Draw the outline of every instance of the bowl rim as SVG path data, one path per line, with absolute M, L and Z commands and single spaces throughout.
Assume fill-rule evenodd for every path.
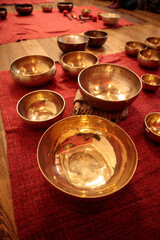
M 160 135 L 159 135 L 151 130 L 148 125 L 147 122 L 147 118 L 152 115 L 155 114 L 159 115 L 160 117 L 160 112 L 151 112 L 145 116 L 144 122 L 147 129 L 149 131 L 153 134 L 160 138 Z
M 147 45 L 146 44 L 139 41 L 135 41 L 131 40 L 132 41 L 127 41 L 125 45 L 134 49 L 137 49 L 135 48 L 134 48 L 128 45 L 128 44 L 133 43 L 137 43 L 143 45 L 146 49 L 147 47 Z M 144 50 L 145 50 L 145 49 L 144 48 Z
M 160 83 L 155 85 L 151 84 L 147 83 L 149 82 L 144 81 L 143 77 L 146 76 L 150 76 L 148 75 L 153 76 L 154 76 L 160 79 L 160 77 L 157 75 L 150 73 L 146 73 L 142 75 L 141 74 L 141 79 L 143 83 L 149 86 L 155 87 L 155 88 L 160 86 Z
M 124 100 L 119 100 L 115 101 L 111 100 L 107 99 L 109 100 L 103 100 L 105 99 L 98 98 L 99 101 L 108 102 L 121 103 L 126 102 L 126 101 L 131 99 L 137 96 L 138 96 L 142 89 L 142 82 L 139 76 L 133 71 L 126 67 L 124 67 L 120 65 L 109 63 L 99 63 L 98 65 L 97 63 L 96 66 L 109 65 L 119 67 L 125 69 L 133 74 L 139 79 L 140 87 L 138 92 L 132 97 L 128 98 Z M 89 66 L 91 67 L 86 68 L 79 73 L 77 81 L 78 81 L 78 87 L 84 91 L 86 95 L 91 97 L 94 98 L 95 98 L 95 96 L 91 94 L 83 88 L 81 84 L 80 79 L 82 73 L 90 68 L 93 68 L 95 65 L 93 66 Z
M 121 18 L 121 15 L 117 13 L 113 12 L 102 12 L 102 15 L 101 13 L 102 18 Z
M 32 123 L 42 123 L 40 122 L 44 123 L 52 120 L 63 113 L 66 103 L 65 105 L 65 100 L 62 95 L 55 91 L 44 89 L 40 89 L 42 90 L 38 90 L 32 91 L 28 93 L 21 97 L 17 103 L 16 108 L 16 110 L 18 114 L 20 117 L 21 118 L 25 121 Z M 19 105 L 23 99 L 24 99 L 28 96 L 33 94 L 37 92 L 37 93 L 40 92 L 48 92 L 56 95 L 62 100 L 63 104 L 63 106 L 60 112 L 57 113 L 54 117 L 44 120 L 34 120 L 36 121 L 31 120 L 28 118 L 27 118 L 20 114 L 19 109 L 18 111 Z
M 105 38 L 103 39 L 108 38 L 108 33 L 104 31 L 100 30 L 87 30 L 89 31 L 85 31 L 84 34 L 86 36 L 92 39 L 98 39 L 99 38 L 100 39 Z M 104 36 L 98 37 L 94 36 L 96 37 L 92 36 L 86 34 L 90 32 L 99 32 L 103 34 L 104 34 Z
M 151 39 L 158 39 L 160 42 L 160 37 L 152 37 L 154 36 L 150 37 L 152 36 L 148 37 L 144 40 L 148 43 L 151 44 L 152 44 L 156 46 L 159 46 L 160 44 L 157 45 L 149 41 Z
M 57 42 L 68 45 L 71 45 L 75 43 L 69 43 L 61 41 L 60 40 L 61 38 L 69 36 L 75 36 L 82 37 L 83 38 L 84 36 L 85 40 L 85 41 L 80 42 L 76 43 L 76 45 L 80 44 L 84 44 L 88 43 L 89 39 L 90 38 L 86 36 L 81 34 L 63 34 L 65 35 L 61 35 L 57 37 Z
M 148 49 L 143 49 L 139 51 L 138 56 L 139 59 L 140 57 L 144 58 L 149 61 L 151 62 L 158 63 L 160 62 L 160 58 L 159 60 L 154 59 L 150 59 L 143 55 L 142 53 L 145 52 L 149 51 L 155 53 L 157 53 L 160 57 L 160 52 L 158 50 L 152 49 L 150 49 L 146 48 Z

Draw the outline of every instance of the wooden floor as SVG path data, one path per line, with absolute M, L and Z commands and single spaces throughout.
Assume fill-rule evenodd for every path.
M 159 26 L 160 20 L 160 15 L 146 11 L 136 10 L 133 11 L 121 9 L 115 10 L 107 8 L 108 4 L 110 4 L 110 1 L 98 0 L 74 0 L 74 4 L 78 6 L 87 5 L 92 5 L 100 8 L 104 11 L 111 12 L 117 12 L 121 14 L 121 17 L 136 24 L 132 26 L 121 27 L 123 28 L 105 29 L 109 37 L 104 47 L 99 50 L 88 49 L 86 50 L 94 53 L 98 56 L 100 54 L 108 54 L 123 51 L 126 42 L 132 40 L 144 42 L 146 38 L 151 36 L 160 37 L 160 30 Z M 4 129 L 3 125 L 3 121 L 0 113 L 0 239 L 12 239 L 14 240 L 18 239 L 16 231 L 16 226 L 14 221 L 14 217 L 12 205 L 11 192 L 9 177 L 7 158 L 7 148 Z M 0 45 L 0 70 L 8 70 L 10 65 L 11 61 L 20 56 L 30 54 L 41 54 L 51 56 L 55 61 L 59 61 L 61 56 L 61 52 L 58 47 L 56 42 L 56 38 L 50 38 L 48 39 L 40 39 L 23 41 L 14 43 L 4 44 Z M 15 12 L 14 5 L 5 6 L 9 12 Z M 34 10 L 41 10 L 41 5 L 36 4 L 38 5 L 34 5 Z M 57 1 L 51 4 L 56 8 Z

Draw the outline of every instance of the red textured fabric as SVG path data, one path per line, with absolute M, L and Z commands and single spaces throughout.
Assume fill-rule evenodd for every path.
M 53 0 L 0 0 L 0 4 L 27 4 L 25 3 L 30 4 L 34 4 L 43 3 L 56 2 Z
M 74 19 L 70 20 L 65 16 L 59 12 L 58 7 L 51 12 L 52 13 L 48 13 L 41 11 L 33 11 L 31 15 L 27 16 L 20 16 L 16 13 L 8 13 L 6 19 L 1 22 L 1 27 L 0 42 L 1 44 L 19 41 L 19 40 L 44 38 L 55 37 L 65 34 L 72 34 L 81 33 L 88 30 L 99 29 L 103 29 L 108 27 L 103 24 L 102 20 L 97 20 L 97 23 L 90 20 L 86 21 L 88 22 L 83 23 Z M 82 7 L 74 7 L 72 12 L 78 17 L 81 12 L 81 8 L 90 8 L 92 11 L 92 15 L 98 15 L 96 14 L 102 11 L 102 10 L 98 8 L 91 6 L 84 6 Z M 115 27 L 119 27 L 128 25 L 132 25 L 134 24 L 123 19 L 120 19 L 119 23 Z M 71 13 L 67 14 L 70 15 Z
M 159 165 L 160 155 L 160 145 L 156 144 L 145 137 L 143 129 L 143 123 L 145 115 L 152 111 L 160 111 L 160 89 L 153 93 L 142 91 L 134 103 L 129 108 L 129 114 L 126 120 L 123 121 L 118 125 L 126 131 L 135 143 L 138 153 L 139 159 L 137 169 L 133 177 L 126 187 L 125 187 L 118 192 L 106 198 L 97 200 L 85 200 L 71 197 L 63 193 L 56 189 L 47 182 L 41 173 L 37 165 L 36 152 L 39 140 L 44 131 L 42 130 L 34 130 L 25 125 L 19 118 L 16 112 L 16 106 L 17 102 L 23 95 L 32 90 L 20 86 L 11 79 L 8 71 L 0 72 L 1 96 L 0 103 L 6 131 L 8 148 L 8 157 L 12 190 L 14 210 L 18 233 L 20 240 L 100 240 L 112 239 L 117 240 L 158 240 L 160 235 L 160 169 Z M 58 63 L 57 66 L 57 71 L 55 76 L 51 82 L 42 88 L 51 89 L 60 93 L 65 99 L 66 103 L 65 118 L 71 114 L 73 106 L 73 100 L 77 90 L 77 81 L 66 77 Z M 135 58 L 130 58 L 123 52 L 101 57 L 99 62 L 113 62 L 117 64 L 132 68 L 139 75 L 148 71 L 148 70 L 140 68 Z M 160 75 L 160 69 L 152 72 Z

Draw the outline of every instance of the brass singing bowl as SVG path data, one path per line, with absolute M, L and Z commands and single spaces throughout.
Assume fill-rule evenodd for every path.
M 107 25 L 115 25 L 119 22 L 120 18 L 120 15 L 115 13 L 102 13 L 101 16 L 104 24 Z
M 146 116 L 144 121 L 145 127 L 146 136 L 150 139 L 155 142 L 160 143 L 160 112 L 154 112 L 150 113 Z
M 69 34 L 65 35 L 62 35 L 57 38 L 57 43 L 60 49 L 65 53 L 75 51 L 84 51 L 88 45 L 89 38 L 83 35 Z
M 160 50 L 160 38 L 158 37 L 148 37 L 145 41 L 145 43 L 148 47 L 149 48 L 157 50 Z
M 18 101 L 17 106 L 17 112 L 21 119 L 30 126 L 36 128 L 46 128 L 50 126 L 57 121 L 61 119 L 65 108 L 65 101 L 63 97 L 59 94 L 56 92 L 48 90 L 37 90 L 29 93 L 25 95 Z
M 102 31 L 94 30 L 90 30 L 92 31 L 88 31 L 84 32 L 84 35 L 88 37 L 89 37 L 89 39 L 88 46 L 91 47 L 95 48 L 102 47 L 102 44 L 103 46 L 106 41 L 107 41 L 108 35 L 106 32 Z
M 7 9 L 5 8 L 0 7 L 0 20 L 4 20 L 6 18 L 7 14 Z
M 81 13 L 83 17 L 88 17 L 91 12 L 91 10 L 86 8 L 84 9 L 83 10 L 82 8 Z
M 137 56 L 137 55 L 139 52 L 140 51 L 144 49 L 147 49 L 147 46 L 143 43 L 135 41 L 130 41 L 126 43 L 125 46 L 125 50 L 128 55 L 133 56 Z
M 52 5 L 45 4 L 41 6 L 44 13 L 45 12 L 52 12 Z
M 160 86 L 160 77 L 156 76 L 158 75 L 150 74 L 143 74 L 141 77 L 143 88 L 145 90 L 152 91 L 156 91 Z
M 58 1 L 57 6 L 60 12 L 64 12 L 62 11 L 67 10 L 68 12 L 72 12 L 71 11 L 73 8 L 73 3 L 71 2 L 59 2 Z
M 80 72 L 85 68 L 93 65 L 98 63 L 98 59 L 95 55 L 88 52 L 82 51 L 76 51 L 74 52 L 70 52 L 63 55 L 61 59 L 61 63 L 62 67 L 66 74 L 72 77 L 77 77 Z
M 138 160 L 136 147 L 130 137 L 119 126 L 108 120 L 97 116 L 85 115 L 78 115 L 66 118 L 52 125 L 42 136 L 39 142 L 37 150 L 37 157 L 39 168 L 46 179 L 56 188 L 70 195 L 82 198 L 101 198 L 116 192 L 124 187 L 131 179 L 136 169 Z
M 17 4 L 16 3 L 15 8 L 17 12 L 20 16 L 26 16 L 31 14 L 33 10 L 33 5 L 31 4 Z
M 160 52 L 156 50 L 148 49 L 144 49 L 146 50 L 142 50 L 138 53 L 137 58 L 140 65 L 146 68 L 152 69 L 156 69 L 159 68 L 160 64 Z
M 139 77 L 133 72 L 127 68 L 114 64 L 105 63 L 107 64 L 98 64 L 87 68 L 81 71 L 78 77 L 78 86 L 81 93 L 88 104 L 98 109 L 105 111 L 109 111 L 113 112 L 117 111 L 121 111 L 128 107 L 136 99 L 140 92 L 142 88 L 142 83 Z
M 55 62 L 49 57 L 41 55 L 29 55 L 17 59 L 12 62 L 10 66 L 10 72 L 11 76 L 15 81 L 24 86 L 31 87 L 39 86 L 47 83 L 52 79 L 56 72 L 56 69 Z

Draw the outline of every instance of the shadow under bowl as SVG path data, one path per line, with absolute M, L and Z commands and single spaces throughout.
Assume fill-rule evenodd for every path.
M 146 136 L 150 139 L 155 142 L 160 143 L 160 112 L 151 112 L 153 113 L 149 113 L 145 118 L 144 122 L 145 126 L 145 130 Z
M 106 25 L 115 25 L 119 22 L 120 18 L 120 15 L 115 13 L 102 13 L 101 17 L 102 16 L 103 23 Z
M 145 41 L 145 43 L 148 47 L 149 48 L 153 49 L 158 50 L 160 51 L 160 38 L 158 37 L 148 37 Z
M 148 49 L 144 49 L 146 50 L 142 50 L 138 53 L 137 58 L 140 65 L 146 68 L 152 69 L 156 69 L 159 68 L 160 64 L 160 52 L 156 50 Z
M 16 3 L 15 8 L 17 12 L 20 16 L 26 16 L 31 14 L 33 10 L 33 5 L 31 4 L 17 4 Z
M 57 6 L 60 12 L 64 12 L 62 11 L 67 10 L 68 12 L 72 12 L 71 11 L 73 8 L 73 3 L 71 2 L 59 2 L 58 1 Z
M 92 31 L 88 31 L 84 32 L 85 37 L 86 36 L 90 38 L 89 39 L 88 46 L 94 48 L 99 48 L 103 46 L 106 41 L 107 41 L 108 35 L 106 32 L 102 31 L 94 30 L 90 30 Z
M 0 8 L 0 20 L 4 20 L 6 18 L 7 14 L 7 9 L 5 8 Z
M 147 49 L 147 46 L 143 43 L 135 41 L 130 41 L 126 43 L 125 46 L 125 50 L 128 55 L 133 56 L 137 56 L 137 55 L 139 52 L 140 51 L 144 49 Z
M 141 76 L 142 83 L 144 91 L 145 90 L 152 91 L 156 91 L 160 86 L 160 77 L 156 76 L 158 75 L 150 74 L 145 74 Z

